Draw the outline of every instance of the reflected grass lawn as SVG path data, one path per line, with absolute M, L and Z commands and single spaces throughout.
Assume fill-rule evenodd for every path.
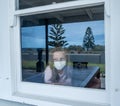
M 36 65 L 37 61 L 33 60 L 34 61 L 29 61 L 26 60 L 22 61 L 22 68 L 27 69 L 36 69 Z M 100 72 L 104 74 L 105 72 L 105 64 L 101 64 L 89 63 L 88 66 L 99 66 L 100 68 Z M 68 62 L 68 65 L 72 66 L 72 62 Z
M 22 68 L 27 69 L 36 69 L 36 65 L 37 61 L 33 60 L 34 61 L 29 61 L 26 60 L 22 61 Z

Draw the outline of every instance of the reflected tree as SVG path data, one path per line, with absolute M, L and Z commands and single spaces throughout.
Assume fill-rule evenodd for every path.
M 65 29 L 64 28 L 62 25 L 63 24 L 53 24 L 52 26 L 51 24 L 50 31 L 48 38 L 49 36 L 49 40 L 48 45 L 53 47 L 56 48 L 60 48 L 64 47 L 68 45 L 67 41 L 65 39 L 66 37 L 62 35 L 65 33 Z
M 84 50 L 88 51 L 92 49 L 94 49 L 95 45 L 95 42 L 92 30 L 89 26 L 86 30 L 83 40 L 83 46 Z

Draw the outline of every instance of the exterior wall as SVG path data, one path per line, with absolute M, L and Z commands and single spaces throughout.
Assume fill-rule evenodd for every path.
M 8 6 L 9 5 L 8 2 L 9 4 L 8 0 L 1 0 L 0 3 L 0 98 L 4 98 L 5 96 L 5 98 L 11 95 L 11 85 L 10 70 L 11 72 L 10 68 L 11 70 L 10 65 L 10 42 L 9 29 L 8 22 L 9 24 L 8 20 L 9 16 L 8 18 L 8 9 L 9 11 Z
M 39 98 L 34 99 L 28 99 L 21 96 L 13 96 L 12 91 L 11 74 L 11 57 L 10 50 L 13 48 L 10 48 L 10 37 L 9 20 L 9 1 L 12 1 L 10 0 L 0 0 L 0 98 L 3 99 L 27 103 L 36 105 L 40 106 L 69 106 L 68 104 L 64 104 L 64 102 L 62 102 L 62 104 L 55 102 L 57 103 L 52 103 L 51 101 L 46 99 L 46 101 Z M 119 6 L 120 2 L 119 0 L 113 1 L 115 0 L 111 0 L 111 6 L 110 10 L 111 14 L 111 49 L 111 71 L 112 69 L 111 76 L 111 101 L 109 101 L 111 104 L 111 106 L 120 106 L 120 103 L 118 98 L 120 98 L 120 90 L 119 77 L 120 73 L 119 66 L 119 62 L 120 46 L 117 45 L 119 45 L 120 33 L 119 29 L 120 21 L 119 22 L 120 16 L 120 8 Z M 72 100 L 71 103 L 71 104 L 80 106 L 80 105 L 84 106 L 88 106 L 88 104 L 81 102 L 72 103 Z M 91 106 L 100 106 L 96 104 L 96 105 L 91 104 Z M 101 106 L 103 106 L 102 104 Z M 89 105 L 90 106 L 90 103 Z
M 111 105 L 114 106 L 120 106 L 120 102 L 118 98 L 120 98 L 120 83 L 119 85 L 120 77 L 120 45 L 119 47 L 120 43 L 120 7 L 119 3 L 120 5 L 120 0 L 111 0 L 111 57 L 112 55 L 111 60 L 111 71 L 112 69 L 111 74 Z

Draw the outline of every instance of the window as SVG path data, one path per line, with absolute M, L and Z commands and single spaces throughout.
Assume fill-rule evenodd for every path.
M 19 93 L 26 94 L 30 94 L 33 96 L 26 96 L 31 98 L 37 95 L 39 97 L 47 97 L 54 102 L 56 99 L 53 100 L 53 98 L 57 98 L 57 100 L 62 100 L 82 101 L 102 103 L 108 103 L 109 89 L 109 71 L 110 53 L 108 45 L 110 45 L 109 38 L 109 31 L 110 33 L 109 24 L 109 18 L 106 10 L 108 10 L 106 1 L 100 0 L 88 1 L 90 0 L 76 0 L 78 1 L 63 3 L 56 3 L 55 5 L 45 6 L 40 6 L 33 8 L 28 9 L 16 10 L 14 14 L 16 20 L 17 20 L 15 25 L 13 29 L 14 29 L 13 39 L 11 39 L 12 43 L 13 55 L 13 61 L 14 79 L 15 77 L 14 84 L 16 94 Z M 73 68 L 72 77 L 70 77 L 74 79 L 72 85 L 62 86 L 66 84 L 51 83 L 47 84 L 50 82 L 45 83 L 43 79 L 44 79 L 44 72 L 47 66 L 55 66 L 54 63 L 58 65 L 61 61 L 63 66 L 66 62 L 63 60 L 67 60 L 67 64 Z M 53 53 L 55 50 L 55 45 L 51 45 L 55 41 L 53 36 L 51 36 L 52 32 L 54 33 L 51 29 L 59 29 L 63 31 L 59 39 L 63 38 L 62 39 L 62 43 L 57 46 L 62 45 L 61 50 L 65 50 L 66 55 L 67 59 L 63 57 L 59 59 L 57 58 L 53 58 Z M 96 87 L 102 89 L 93 89 L 92 83 L 94 82 L 93 78 L 102 79 L 105 85 L 101 87 Z M 84 76 L 85 71 L 92 72 L 88 76 L 86 80 L 80 86 L 80 80 L 82 80 L 82 77 L 79 77 L 81 71 Z M 88 39 L 91 42 L 92 46 L 89 46 L 89 43 L 86 43 Z M 94 71 L 89 71 L 89 67 L 92 67 Z M 40 68 L 39 63 L 42 64 Z M 88 84 L 86 85 L 86 81 Z
M 105 51 L 104 28 L 104 8 L 103 4 L 98 6 L 88 7 L 89 8 L 72 9 L 63 11 L 47 13 L 43 14 L 32 15 L 28 16 L 24 16 L 20 18 L 21 22 L 21 37 L 22 53 L 21 51 L 22 57 L 22 80 L 25 81 L 31 82 L 42 83 L 46 84 L 47 83 L 59 85 L 65 85 L 77 87 L 98 88 L 100 89 L 105 88 Z M 61 69 L 57 69 L 57 67 L 60 68 L 59 63 L 58 64 L 60 58 L 64 58 L 66 62 L 67 62 L 65 66 L 61 67 Z M 63 57 L 65 56 L 59 58 L 60 53 L 58 53 L 63 48 L 66 53 L 66 57 Z M 50 69 L 47 68 L 49 67 Z M 51 75 L 48 74 L 53 74 Z M 62 77 L 67 77 L 65 78 Z
M 74 0 L 19 0 L 19 7 L 16 8 L 22 9 L 34 7 L 38 6 L 42 6 L 47 5 L 59 3 L 72 1 L 76 1 Z

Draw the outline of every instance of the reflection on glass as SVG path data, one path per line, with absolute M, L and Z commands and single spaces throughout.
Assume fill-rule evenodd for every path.
M 33 26 L 31 27 L 22 27 L 21 30 L 21 35 L 23 36 L 21 36 L 22 56 L 22 76 L 23 80 L 27 80 L 28 77 L 35 75 L 40 72 L 43 72 L 44 71 L 46 58 L 45 55 L 46 55 L 45 52 L 45 30 L 44 32 L 45 26 L 37 26 L 33 27 Z
M 39 6 L 47 5 L 59 3 L 72 1 L 76 1 L 74 0 L 19 0 L 19 9 L 23 9 L 28 8 Z
M 81 11 L 81 9 L 75 10 L 71 10 L 76 14 L 72 15 L 68 12 L 70 11 L 61 11 L 53 14 L 55 15 L 55 16 L 51 16 L 51 14 L 33 15 L 29 16 L 21 17 L 21 35 L 22 69 L 22 80 L 25 81 L 40 83 L 48 84 L 61 85 L 79 87 L 95 88 L 104 89 L 105 87 L 105 50 L 104 27 L 104 17 L 93 17 L 92 21 L 85 10 L 87 9 L 85 8 L 82 9 L 82 15 L 85 11 L 84 16 L 80 15 L 79 11 Z M 89 10 L 94 10 L 95 8 L 97 13 L 94 13 L 94 16 L 98 16 L 104 13 L 103 4 L 102 6 L 94 7 L 89 8 Z M 62 19 L 65 21 L 61 22 L 58 18 L 57 19 L 55 14 L 59 14 L 61 13 L 64 18 Z M 86 18 L 82 20 L 83 17 L 87 17 Z M 98 7 L 99 11 L 97 12 Z

